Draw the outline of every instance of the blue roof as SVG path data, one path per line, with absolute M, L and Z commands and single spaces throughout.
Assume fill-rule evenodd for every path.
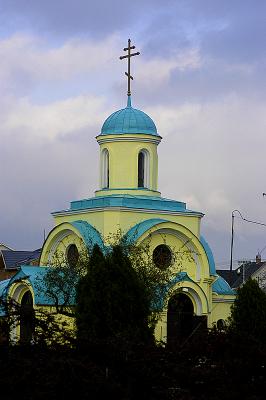
M 10 279 L 5 279 L 7 280 L 0 281 L 0 297 L 5 293 L 5 289 L 6 289 L 9 283 Z
M 182 271 L 177 273 L 175 277 L 167 284 L 160 288 L 158 288 L 160 296 L 160 301 L 159 299 L 158 304 L 154 304 L 154 308 L 158 310 L 163 308 L 165 296 L 169 293 L 169 291 L 176 283 L 183 282 L 190 282 L 197 286 L 198 288 L 204 296 L 206 300 L 206 303 L 209 310 L 209 305 L 208 300 L 206 296 L 206 294 L 201 287 L 188 276 L 187 272 Z
M 129 229 L 125 236 L 125 240 L 128 244 L 136 242 L 138 238 L 142 236 L 148 230 L 156 225 L 166 222 L 170 221 L 158 218 L 154 218 L 152 219 L 146 220 L 139 223 Z
M 215 281 L 212 285 L 212 291 L 218 294 L 225 295 L 233 295 L 237 294 L 235 292 L 223 278 L 217 275 L 218 278 Z
M 212 251 L 208 243 L 204 238 L 203 236 L 200 236 L 200 241 L 206 253 L 208 260 L 210 268 L 210 274 L 212 275 L 216 275 L 216 270 L 215 263 Z
M 8 279 L 6 280 L 0 281 L 0 298 L 4 300 L 6 299 L 7 291 L 7 290 L 9 283 L 10 279 Z M 0 317 L 5 316 L 6 314 L 6 309 L 4 305 L 4 304 L 1 303 L 0 306 Z
M 2 250 L 2 253 L 5 265 L 5 268 L 9 269 L 13 268 L 17 269 L 16 268 L 22 264 L 29 264 L 32 260 L 36 260 L 40 257 L 41 249 L 37 249 L 39 250 L 29 251 L 22 251 L 6 250 Z
M 102 127 L 101 131 L 101 135 L 122 134 L 147 134 L 155 136 L 159 136 L 154 122 L 147 114 L 140 110 L 136 109 L 131 106 L 131 99 L 129 95 L 128 99 L 128 103 L 126 108 L 117 111 L 110 115 L 105 121 Z
M 53 306 L 55 302 L 51 295 L 50 297 L 45 287 L 45 274 L 53 267 L 37 266 L 29 266 L 23 265 L 15 275 L 11 278 L 0 282 L 0 297 L 5 301 L 9 289 L 11 285 L 22 280 L 28 281 L 32 288 L 34 293 L 34 301 L 36 305 L 40 305 Z M 70 295 L 68 306 L 75 306 L 75 296 L 76 294 L 74 284 L 73 289 Z M 58 293 L 58 297 L 59 305 L 63 305 L 64 303 L 63 293 Z M 6 312 L 5 307 L 0 304 L 0 317 L 5 316 Z
M 45 288 L 45 280 L 44 282 L 45 275 L 49 270 L 49 269 L 54 267 L 24 266 L 26 265 L 20 267 L 20 270 L 10 279 L 8 283 L 8 287 L 17 281 L 26 280 L 29 282 L 34 292 L 34 299 L 36 305 L 50 305 L 50 306 L 54 305 L 54 301 L 48 294 Z M 75 290 L 73 287 L 73 293 L 71 293 L 71 299 L 70 301 L 73 306 L 74 304 L 75 294 Z M 63 299 L 59 292 L 59 304 L 63 304 Z
M 191 214 L 199 216 L 203 216 L 203 214 L 196 211 L 188 210 L 185 203 L 156 196 L 139 196 L 119 194 L 115 194 L 113 195 L 99 196 L 86 199 L 79 200 L 71 202 L 70 211 L 76 211 L 86 209 L 100 208 L 111 207 L 122 207 L 132 209 L 146 209 L 158 211 L 169 211 L 178 212 L 186 214 Z
M 71 222 L 71 225 L 75 227 L 80 233 L 87 247 L 91 252 L 93 248 L 93 246 L 97 244 L 101 249 L 102 251 L 106 250 L 101 236 L 99 232 L 92 225 L 85 221 L 79 220 L 77 221 Z

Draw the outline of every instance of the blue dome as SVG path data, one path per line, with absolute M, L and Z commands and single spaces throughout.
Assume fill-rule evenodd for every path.
M 105 121 L 102 127 L 101 135 L 122 134 L 147 134 L 157 136 L 159 136 L 155 125 L 152 119 L 146 114 L 142 111 L 137 109 L 132 108 L 131 103 L 131 99 L 129 95 L 128 99 L 128 103 L 126 108 L 117 111 L 110 115 Z

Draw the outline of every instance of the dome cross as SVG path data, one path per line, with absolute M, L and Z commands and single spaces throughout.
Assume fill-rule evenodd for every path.
M 130 83 L 131 85 L 131 80 L 133 80 L 133 77 L 131 76 L 130 69 L 130 61 L 131 57 L 138 55 L 140 55 L 140 52 L 132 53 L 130 51 L 135 49 L 135 45 L 131 46 L 131 41 L 132 40 L 128 39 L 128 47 L 124 48 L 123 50 L 128 52 L 128 54 L 124 56 L 120 56 L 120 60 L 127 58 L 128 60 L 128 71 L 124 73 L 127 77 L 128 81 L 128 88 L 127 95 L 130 96 L 131 94 L 131 90 Z

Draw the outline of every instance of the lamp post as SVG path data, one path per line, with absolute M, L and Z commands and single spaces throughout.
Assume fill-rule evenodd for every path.
M 233 252 L 234 236 L 234 219 L 235 217 L 234 213 L 237 212 L 239 213 L 241 217 L 242 217 L 240 212 L 237 210 L 233 210 L 231 216 L 231 240 L 230 257 L 230 272 L 232 272 L 233 264 Z
M 254 221 L 244 218 L 239 210 L 233 210 L 231 216 L 231 240 L 230 259 L 230 272 L 232 272 L 233 262 L 233 254 L 234 236 L 234 220 L 235 216 L 234 213 L 238 213 L 242 220 L 246 222 L 255 224 L 263 226 L 266 226 L 266 224 L 260 222 Z M 266 193 L 262 194 L 266 196 Z

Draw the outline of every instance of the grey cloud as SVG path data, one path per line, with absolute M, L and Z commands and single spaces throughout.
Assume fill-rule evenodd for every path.
M 222 1 L 208 0 L 199 1 L 191 0 L 189 1 L 175 2 L 165 9 L 158 12 L 148 21 L 143 29 L 146 42 L 144 45 L 145 52 L 148 56 L 167 55 L 180 50 L 184 47 L 195 44 L 200 46 L 204 54 L 220 59 L 227 60 L 234 63 L 245 62 L 249 63 L 263 59 L 265 60 L 265 48 L 264 43 L 266 35 L 266 3 L 260 0 L 250 1 L 235 0 L 235 1 L 226 0 Z
M 91 1 L 85 0 L 62 0 L 58 1 L 50 0 L 13 0 L 5 1 L 3 0 L 0 4 L 2 19 L 1 23 L 7 26 L 12 25 L 12 18 L 16 18 L 17 28 L 24 28 L 33 29 L 38 32 L 57 34 L 65 36 L 79 34 L 88 34 L 94 36 L 101 36 L 107 33 L 113 32 L 132 27 L 138 24 L 141 18 L 154 10 L 154 7 L 159 7 L 161 3 L 160 0 L 153 1 L 151 0 L 146 1 L 136 0 L 133 4 L 130 1 L 116 0 L 111 1 L 107 0 Z M 172 0 L 166 0 L 163 5 L 166 6 Z
M 94 166 L 98 164 L 97 145 L 94 141 L 95 132 L 84 130 L 76 133 L 79 140 L 74 143 L 72 139 L 59 138 L 53 143 L 29 136 L 22 131 L 10 138 L 1 135 L 0 159 L 1 163 L 1 188 L 0 205 L 1 211 L 0 240 L 18 249 L 30 249 L 42 247 L 43 232 L 45 228 L 47 234 L 54 224 L 50 212 L 68 208 L 71 200 L 91 196 L 97 187 L 97 173 Z M 72 164 L 71 159 L 76 160 Z
M 142 90 L 143 82 L 136 81 L 134 91 L 139 102 L 144 105 L 155 106 L 163 103 L 170 106 L 183 104 L 189 102 L 200 102 L 204 103 L 221 99 L 230 94 L 251 98 L 255 98 L 265 100 L 266 96 L 264 81 L 264 73 L 266 63 L 251 67 L 251 71 L 235 67 L 229 68 L 224 64 L 217 62 L 211 62 L 198 68 L 181 71 L 177 68 L 172 71 L 168 80 L 163 82 L 159 85 L 150 85 L 145 87 L 145 91 Z M 115 90 L 121 90 L 120 87 Z M 155 76 L 154 81 L 157 81 Z

